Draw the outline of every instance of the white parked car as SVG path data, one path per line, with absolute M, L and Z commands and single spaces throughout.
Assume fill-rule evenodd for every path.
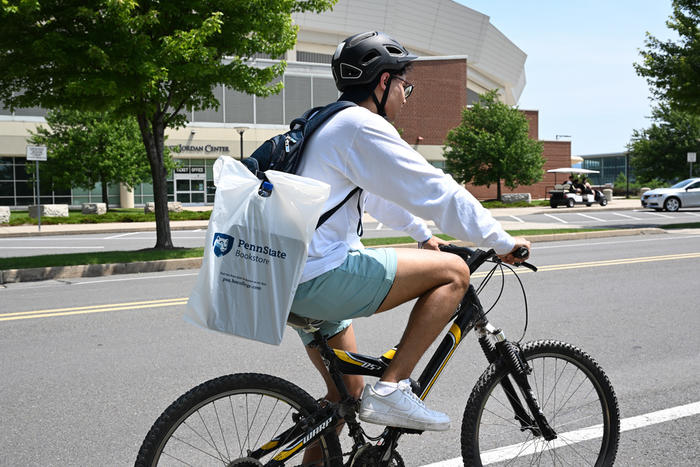
M 700 178 L 690 178 L 677 183 L 669 188 L 659 188 L 646 192 L 641 198 L 641 203 L 644 208 L 652 208 L 658 211 L 664 210 L 674 212 L 681 208 L 694 207 L 700 207 Z

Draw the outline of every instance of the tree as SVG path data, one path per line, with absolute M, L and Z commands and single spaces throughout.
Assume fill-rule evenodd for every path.
M 687 152 L 696 151 L 698 142 L 700 138 L 700 116 L 678 110 L 667 104 L 662 104 L 651 112 L 654 123 L 649 128 L 641 130 L 634 130 L 628 149 L 630 156 L 630 163 L 634 169 L 637 179 L 641 182 L 646 182 L 658 178 L 671 182 L 686 177 L 688 172 Z
M 141 140 L 139 127 L 134 117 L 116 118 L 108 114 L 95 112 L 82 112 L 73 110 L 57 109 L 49 111 L 46 119 L 49 127 L 40 126 L 30 139 L 33 144 L 46 145 L 48 149 L 48 161 L 42 165 L 42 173 L 53 186 L 60 188 L 80 187 L 89 190 L 94 189 L 97 183 L 101 182 L 102 201 L 108 205 L 107 184 L 123 183 L 130 187 L 150 179 L 150 169 L 144 146 Z M 164 158 L 165 169 L 172 170 L 174 163 L 167 153 Z
M 457 180 L 463 183 L 471 182 L 475 185 L 489 185 L 497 182 L 497 199 L 501 200 L 501 180 L 508 187 L 513 189 L 520 185 L 528 185 L 542 180 L 545 160 L 542 155 L 543 147 L 542 143 L 531 139 L 528 134 L 528 121 L 520 111 L 499 101 L 495 89 L 480 96 L 480 100 L 471 107 L 463 110 L 461 124 L 448 132 L 445 154 L 447 168 Z
M 164 2 L 144 0 L 3 0 L 0 16 L 0 99 L 10 108 L 41 106 L 47 108 L 63 107 L 84 110 L 113 110 L 118 116 L 136 116 L 149 162 L 153 184 L 156 216 L 157 248 L 173 248 L 168 213 L 164 137 L 166 128 L 177 128 L 185 123 L 184 109 L 199 110 L 219 106 L 212 89 L 219 84 L 243 92 L 264 96 L 281 90 L 281 84 L 270 84 L 285 68 L 284 62 L 265 68 L 258 68 L 247 59 L 259 53 L 279 58 L 296 43 L 296 27 L 292 24 L 291 13 L 303 11 L 320 12 L 331 7 L 335 0 L 171 0 Z
M 663 42 L 648 33 L 645 43 L 646 49 L 640 52 L 643 58 L 642 64 L 634 64 L 637 73 L 641 76 L 645 77 L 652 88 L 653 93 L 656 97 L 669 102 L 681 110 L 687 111 L 700 116 L 700 2 L 696 0 L 673 0 L 673 14 L 666 23 L 669 28 L 677 32 L 679 36 L 678 43 L 670 40 Z

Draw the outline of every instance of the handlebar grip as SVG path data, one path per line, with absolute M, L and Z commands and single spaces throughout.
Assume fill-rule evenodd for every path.
M 523 247 L 518 248 L 513 254 L 514 257 L 520 259 L 524 259 L 528 257 L 529 255 L 529 250 L 528 248 L 523 246 Z

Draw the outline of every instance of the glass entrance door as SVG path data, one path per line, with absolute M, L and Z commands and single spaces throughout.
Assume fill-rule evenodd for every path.
M 205 203 L 205 189 L 206 183 L 204 167 L 182 167 L 176 169 L 174 174 L 175 200 L 185 204 L 201 204 Z

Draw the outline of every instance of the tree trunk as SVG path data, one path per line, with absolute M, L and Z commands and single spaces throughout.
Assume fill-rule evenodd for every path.
M 101 190 L 102 202 L 106 204 L 106 209 L 109 210 L 109 205 L 107 187 L 107 183 L 104 177 L 105 176 L 101 176 L 100 183 L 101 181 Z
M 155 206 L 156 230 L 156 240 L 155 249 L 173 249 L 168 208 L 166 172 L 164 162 L 164 135 L 165 125 L 162 118 L 162 114 L 157 113 L 150 122 L 144 114 L 137 115 L 139 125 L 149 161 L 153 182 L 153 190 Z
M 501 182 L 500 178 L 497 182 L 497 199 L 499 202 L 502 201 L 502 193 L 501 186 Z

